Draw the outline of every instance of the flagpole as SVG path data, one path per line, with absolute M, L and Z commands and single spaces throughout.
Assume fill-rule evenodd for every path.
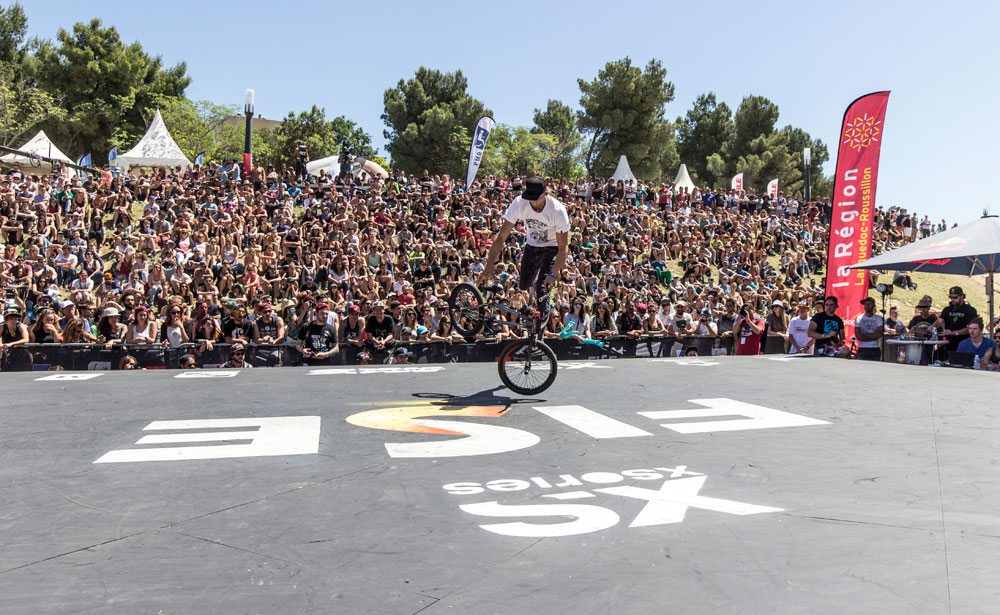
M 254 110 L 254 101 L 255 93 L 253 89 L 247 89 L 246 94 L 245 115 L 246 119 L 244 153 L 243 163 L 244 173 L 244 179 L 249 178 L 252 168 L 252 122 Z

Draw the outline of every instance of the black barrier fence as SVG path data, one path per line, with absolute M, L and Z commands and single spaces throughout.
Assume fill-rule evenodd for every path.
M 7 348 L 0 357 L 0 371 L 91 370 L 117 370 L 125 356 L 134 358 L 138 367 L 146 369 L 176 369 L 181 367 L 181 360 L 190 355 L 199 369 L 221 367 L 230 361 L 231 344 L 216 343 L 210 346 L 202 344 L 187 344 L 174 348 L 157 345 L 117 345 L 109 347 L 98 344 L 29 344 Z M 252 367 L 272 367 L 310 365 L 354 365 L 364 362 L 376 363 L 401 362 L 398 351 L 404 347 L 410 352 L 405 361 L 411 363 L 495 362 L 507 341 L 496 343 L 485 342 L 467 343 L 417 342 L 398 344 L 384 350 L 342 344 L 338 353 L 323 361 L 305 357 L 292 345 L 248 345 L 243 359 Z M 692 347 L 697 349 L 699 355 L 732 354 L 732 338 L 692 336 L 680 338 L 668 337 L 643 337 L 632 339 L 620 335 L 603 341 L 626 357 L 671 357 Z M 548 339 L 544 342 L 551 347 L 560 360 L 603 359 L 613 354 L 594 345 L 585 345 L 571 339 Z M 366 361 L 361 361 L 358 355 L 363 352 L 368 355 Z
M 210 346 L 202 344 L 188 344 L 173 348 L 156 345 L 117 345 L 110 347 L 97 344 L 31 344 L 7 348 L 0 357 L 0 371 L 91 370 L 117 370 L 125 357 L 133 357 L 138 367 L 145 369 L 176 369 L 181 367 L 181 360 L 192 356 L 198 368 L 215 368 L 224 366 L 231 358 L 231 344 L 216 343 Z M 342 344 L 338 353 L 323 361 L 305 357 L 292 345 L 248 345 L 243 360 L 252 367 L 273 367 L 311 365 L 354 365 L 366 363 L 404 362 L 398 356 L 399 349 L 406 348 L 409 352 L 406 363 L 495 362 L 507 341 L 496 343 L 483 342 L 469 343 L 414 342 L 396 345 L 386 350 Z M 730 337 L 689 336 L 685 337 L 641 337 L 632 339 L 622 336 L 604 338 L 606 343 L 627 358 L 676 357 L 694 347 L 700 357 L 733 354 L 734 340 Z M 559 360 L 587 360 L 611 358 L 613 354 L 594 345 L 585 345 L 571 339 L 548 339 L 544 342 L 551 347 Z M 787 349 L 782 339 L 771 336 L 764 343 L 764 354 L 783 354 Z M 882 361 L 894 362 L 901 361 L 898 351 L 887 345 Z M 369 356 L 362 362 L 358 355 L 363 352 Z

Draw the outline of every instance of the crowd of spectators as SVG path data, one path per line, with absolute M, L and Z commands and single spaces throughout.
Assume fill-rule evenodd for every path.
M 237 163 L 194 168 L 152 169 L 77 177 L 31 175 L 31 168 L 10 170 L 0 177 L 0 283 L 6 304 L 0 352 L 20 343 L 191 346 L 192 356 L 221 342 L 234 344 L 234 362 L 245 345 L 294 345 L 310 363 L 323 364 L 345 347 L 354 347 L 358 361 L 381 360 L 412 342 L 464 342 L 451 325 L 446 301 L 455 283 L 476 280 L 507 205 L 522 191 L 522 177 L 485 177 L 467 189 L 446 175 L 391 173 L 388 178 L 309 176 L 300 168 L 255 167 L 246 178 Z M 550 181 L 548 190 L 567 206 L 571 222 L 570 257 L 555 286 L 555 308 L 545 334 L 554 337 L 569 323 L 578 337 L 707 336 L 723 338 L 728 351 L 755 353 L 773 343 L 790 352 L 812 352 L 816 344 L 796 335 L 801 315 L 812 318 L 822 297 L 830 205 L 780 193 L 775 199 L 749 191 L 674 188 L 668 182 Z M 875 223 L 874 254 L 946 227 L 894 207 L 878 211 Z M 529 298 L 515 287 L 524 229 L 517 229 L 505 247 L 494 278 L 505 290 L 503 300 L 518 308 Z M 477 337 L 479 342 L 495 342 L 519 335 L 518 328 L 501 323 Z

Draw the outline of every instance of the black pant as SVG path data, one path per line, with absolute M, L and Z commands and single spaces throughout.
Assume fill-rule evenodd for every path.
M 860 360 L 881 361 L 881 349 L 877 347 L 873 348 L 867 348 L 859 347 L 857 350 L 857 355 Z
M 558 253 L 558 247 L 537 247 L 526 244 L 521 263 L 519 281 L 519 289 L 526 290 L 534 285 L 536 298 L 543 294 L 543 286 L 546 276 L 551 273 L 555 257 Z

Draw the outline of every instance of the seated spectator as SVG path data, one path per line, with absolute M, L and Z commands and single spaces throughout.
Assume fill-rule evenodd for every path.
M 980 358 L 982 366 L 987 353 L 991 353 L 996 346 L 993 340 L 983 336 L 984 322 L 981 317 L 975 316 L 967 325 L 969 337 L 960 342 L 957 349 L 958 352 L 974 354 Z
M 134 321 L 127 326 L 126 342 L 130 344 L 154 344 L 158 342 L 158 324 L 155 319 L 152 319 L 149 309 L 144 305 L 139 304 L 134 311 Z
M 306 360 L 308 365 L 327 365 L 332 357 L 338 353 L 338 339 L 336 329 L 327 322 L 328 303 L 320 302 L 316 306 L 311 321 L 300 330 L 297 348 Z
M 104 313 L 98 324 L 99 341 L 109 346 L 123 344 L 127 334 L 127 326 L 120 322 L 120 310 L 116 307 L 109 307 L 104 309 Z
M 255 310 L 256 317 L 252 327 L 253 340 L 255 344 L 268 345 L 278 345 L 284 342 L 285 336 L 285 327 L 284 323 L 280 317 L 274 314 L 273 308 L 271 304 L 267 302 L 261 302 Z

